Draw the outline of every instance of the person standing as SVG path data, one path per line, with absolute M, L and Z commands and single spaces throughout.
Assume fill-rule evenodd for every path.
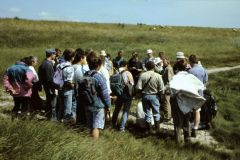
M 93 52 L 92 52 L 87 56 L 87 60 L 89 67 L 90 71 L 86 72 L 85 76 L 92 77 L 92 83 L 95 89 L 94 90 L 96 91 L 95 96 L 96 94 L 95 99 L 96 98 L 93 104 L 88 104 L 83 98 L 82 104 L 84 105 L 86 112 L 87 122 L 88 126 L 91 130 L 90 132 L 92 137 L 96 140 L 99 138 L 100 130 L 104 128 L 105 122 L 105 111 L 108 112 L 111 105 L 111 100 L 108 91 L 106 82 L 104 78 L 99 72 L 100 69 L 102 65 L 102 62 L 100 58 Z M 86 94 L 83 90 L 83 96 Z M 84 97 L 79 97 L 82 98 Z
M 29 56 L 28 58 L 27 56 L 26 63 L 31 71 L 33 72 L 34 76 L 32 90 L 32 94 L 30 102 L 31 104 L 31 110 L 32 112 L 41 111 L 43 108 L 43 103 L 41 97 L 39 95 L 39 91 L 43 90 L 42 89 L 41 84 L 40 84 L 38 75 L 34 67 L 36 66 L 38 62 L 38 58 L 34 56 Z
M 13 115 L 16 116 L 19 114 L 21 115 L 23 113 L 27 115 L 29 115 L 30 107 L 30 98 L 32 94 L 32 83 L 34 78 L 34 74 L 33 73 L 26 64 L 22 61 L 18 61 L 13 65 L 7 69 L 4 75 L 3 84 L 5 88 L 6 92 L 8 92 L 13 98 L 14 102 L 14 106 L 12 110 Z
M 124 60 L 123 56 L 123 52 L 122 50 L 118 51 L 117 56 L 117 58 L 116 56 L 113 60 L 113 66 L 117 71 L 120 67 L 121 60 L 122 62 Z
M 86 59 L 86 55 L 84 51 L 80 48 L 79 48 L 75 51 L 76 53 L 73 61 L 74 75 L 74 84 L 75 84 L 73 100 L 73 108 L 76 108 L 76 124 L 85 125 L 87 124 L 86 118 L 85 109 L 81 101 L 78 99 L 78 95 L 77 91 L 78 85 L 77 87 L 78 82 L 84 75 L 89 69 Z
M 134 84 L 137 84 L 138 80 L 139 77 L 141 72 L 142 72 L 143 68 L 142 67 L 142 63 L 143 62 L 139 61 L 138 53 L 134 51 L 132 54 L 132 56 L 130 60 L 128 62 L 128 69 L 131 73 L 133 77 L 134 81 Z
M 46 58 L 39 67 L 38 71 L 39 79 L 44 89 L 46 97 L 46 104 L 45 109 L 41 112 L 45 112 L 47 117 L 47 118 L 51 118 L 52 116 L 53 111 L 51 110 L 55 110 L 55 101 L 56 91 L 55 89 L 56 87 L 53 82 L 54 71 L 54 67 L 53 60 L 54 60 L 56 56 L 56 52 L 55 49 L 47 49 L 46 52 Z
M 125 85 L 122 95 L 117 97 L 115 104 L 115 107 L 112 118 L 112 122 L 114 129 L 117 125 L 117 121 L 119 113 L 123 105 L 123 111 L 120 126 L 120 131 L 125 131 L 125 126 L 128 119 L 128 115 L 130 107 L 131 107 L 132 97 L 130 96 L 133 96 L 129 94 L 129 89 L 131 89 L 134 85 L 134 81 L 132 75 L 127 69 L 127 63 L 126 61 L 122 61 L 120 64 L 120 66 L 119 71 L 122 77 L 124 85 Z
M 164 85 L 164 93 L 162 99 L 162 110 L 163 116 L 162 120 L 163 122 L 167 122 L 171 120 L 172 116 L 171 113 L 170 96 L 170 92 L 169 83 L 174 75 L 172 66 L 171 65 L 169 59 L 165 56 L 166 57 L 162 57 L 163 63 L 163 69 L 161 73 Z
M 160 126 L 160 104 L 158 99 L 158 95 L 163 93 L 164 87 L 162 76 L 159 74 L 154 72 L 155 65 L 154 62 L 150 61 L 148 61 L 145 66 L 147 70 L 146 72 L 142 73 L 140 77 L 136 86 L 136 89 L 142 91 L 142 101 L 143 107 L 145 114 L 145 118 L 146 124 L 148 131 L 151 131 L 151 123 L 152 113 L 150 112 L 153 112 L 153 114 L 155 126 L 156 131 L 159 132 Z
M 203 65 L 198 64 L 198 61 L 196 55 L 190 55 L 189 58 L 189 62 L 191 67 L 192 68 L 187 71 L 191 74 L 192 74 L 200 80 L 200 81 L 204 84 L 205 88 L 208 81 L 208 75 L 206 71 L 202 66 Z M 196 132 L 198 129 L 200 121 L 200 114 L 201 108 L 200 108 L 196 110 L 194 110 L 194 124 L 192 134 L 193 137 L 196 137 Z M 203 92 L 199 95 L 203 96 Z
M 177 61 L 174 66 L 178 72 L 174 75 L 172 79 L 169 83 L 171 93 L 171 97 L 170 99 L 172 110 L 172 114 L 174 125 L 175 138 L 178 143 L 182 141 L 181 134 L 181 129 L 183 129 L 184 139 L 186 141 L 191 140 L 189 139 L 191 130 L 190 125 L 190 112 L 199 108 L 205 103 L 205 101 L 204 97 L 199 94 L 204 89 L 204 85 L 203 84 L 198 78 L 191 74 L 186 71 L 187 63 L 185 59 L 184 59 Z
M 69 48 L 70 49 L 65 49 L 63 54 L 64 56 L 65 62 L 63 62 L 57 66 L 58 69 L 58 67 L 62 69 L 63 77 L 64 84 L 62 88 L 59 89 L 59 95 L 61 100 L 63 100 L 63 109 L 63 122 L 71 121 L 71 120 L 75 121 L 76 119 L 76 110 L 75 105 L 73 105 L 74 86 L 74 69 L 72 65 L 72 61 L 73 61 L 75 55 L 75 51 L 73 49 Z
M 147 68 L 146 70 L 146 64 L 149 60 L 150 61 L 154 62 L 155 60 L 155 58 L 154 58 L 152 49 L 148 49 L 146 53 L 147 55 L 148 56 L 144 59 L 142 65 L 143 63 L 143 68 L 146 72 Z

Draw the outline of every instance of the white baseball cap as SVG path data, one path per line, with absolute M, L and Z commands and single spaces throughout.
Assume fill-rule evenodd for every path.
M 101 50 L 103 51 L 100 51 L 100 56 L 106 56 L 106 54 L 105 50 Z
M 153 53 L 152 49 L 148 49 L 147 52 L 147 54 L 152 54 Z

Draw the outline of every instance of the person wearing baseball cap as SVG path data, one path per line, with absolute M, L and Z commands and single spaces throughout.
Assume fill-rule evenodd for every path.
M 38 70 L 39 79 L 41 83 L 43 86 L 46 96 L 46 107 L 42 109 L 42 112 L 46 112 L 47 114 L 46 116 L 49 118 L 51 118 L 52 112 L 52 107 L 53 109 L 52 103 L 51 103 L 53 99 L 52 99 L 54 92 L 55 89 L 53 83 L 54 70 L 54 66 L 53 62 L 56 56 L 56 52 L 55 49 L 46 49 L 45 54 L 46 54 L 46 58 L 39 67 Z
M 147 55 L 147 56 L 143 61 L 143 69 L 146 71 L 147 70 L 145 66 L 148 61 L 150 61 L 154 62 L 155 60 L 154 56 L 153 55 L 153 50 L 151 49 L 147 49 L 146 53 Z

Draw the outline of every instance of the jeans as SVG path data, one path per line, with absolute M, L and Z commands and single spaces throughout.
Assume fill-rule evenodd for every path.
M 112 121 L 113 125 L 117 126 L 116 125 L 119 113 L 123 105 L 123 111 L 121 120 L 120 129 L 121 130 L 125 130 L 125 126 L 128 119 L 128 116 L 129 110 L 131 106 L 132 99 L 128 98 L 130 99 L 125 99 L 124 97 L 124 99 L 120 97 L 118 97 L 115 104 L 115 109 L 113 113 Z
M 64 113 L 64 119 L 66 120 L 70 120 L 68 119 L 72 118 L 76 119 L 76 109 L 77 108 L 73 107 L 73 91 L 72 89 L 70 90 L 63 90 L 61 94 L 61 98 L 63 99 Z
M 152 118 L 151 109 L 154 117 L 154 121 L 156 122 L 159 122 L 160 120 L 160 105 L 159 101 L 157 97 L 157 95 L 143 95 L 142 99 L 143 109 L 145 113 L 145 121 L 150 124 L 151 122 L 151 116 Z

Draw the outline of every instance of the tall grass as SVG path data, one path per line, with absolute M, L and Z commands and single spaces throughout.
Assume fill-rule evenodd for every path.
M 132 160 L 139 159 L 196 159 L 222 159 L 231 158 L 231 155 L 214 151 L 211 149 L 202 147 L 196 144 L 196 145 L 177 146 L 171 139 L 163 139 L 155 137 L 149 137 L 137 139 L 135 136 L 130 133 L 120 133 L 110 129 L 105 130 L 102 134 L 100 140 L 96 142 L 91 139 L 86 132 L 79 129 L 68 129 L 61 125 L 48 122 L 28 121 L 24 121 L 18 120 L 11 122 L 11 120 L 6 118 L 0 118 L 0 153 L 1 159 L 51 159 L 55 160 L 66 159 L 95 159 L 99 160 L 126 159 Z
M 217 100 L 218 107 L 218 114 L 215 120 L 214 121 L 215 127 L 212 133 L 219 141 L 224 143 L 227 147 L 236 151 L 237 158 L 238 157 L 240 157 L 240 149 L 239 151 L 240 145 L 240 106 L 239 102 L 240 92 L 240 69 L 236 69 L 225 73 L 220 73 L 212 75 L 210 75 L 210 79 L 209 88 L 211 89 Z

